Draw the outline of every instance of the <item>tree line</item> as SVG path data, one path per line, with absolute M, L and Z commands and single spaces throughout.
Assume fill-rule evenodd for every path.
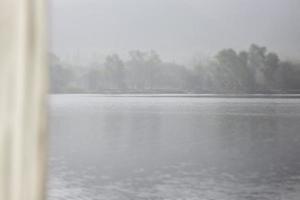
M 59 58 L 52 54 L 50 60 L 50 89 L 52 93 L 177 93 L 222 94 L 233 93 L 238 94 L 271 93 L 296 93 L 300 92 L 300 64 L 289 61 L 282 61 L 276 53 L 268 51 L 266 48 L 252 43 L 248 50 L 238 52 L 232 49 L 224 49 L 220 51 L 213 57 L 204 61 L 199 61 L 191 66 L 186 66 L 170 62 L 164 62 L 155 51 L 150 51 L 146 52 L 137 50 L 129 52 L 129 56 L 128 60 L 123 60 L 116 54 L 108 55 L 103 63 L 95 63 L 88 66 L 73 66 L 67 63 L 62 62 Z

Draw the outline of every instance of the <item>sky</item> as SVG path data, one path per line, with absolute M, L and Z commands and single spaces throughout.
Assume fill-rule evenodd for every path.
M 161 55 L 162 59 L 170 62 L 187 63 L 198 57 L 211 57 L 218 51 L 225 48 L 233 48 L 237 50 L 247 49 L 253 43 L 265 46 L 270 50 L 277 52 L 283 59 L 300 59 L 300 0 L 294 0 L 50 0 L 49 20 L 50 44 L 50 51 L 61 57 L 75 59 L 86 62 L 94 60 L 102 60 L 107 54 L 116 53 L 125 58 L 129 50 L 155 50 Z

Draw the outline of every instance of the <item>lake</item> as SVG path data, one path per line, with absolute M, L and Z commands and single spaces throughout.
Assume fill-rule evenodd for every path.
M 137 199 L 158 200 L 166 199 L 211 200 L 299 200 L 300 192 L 300 127 L 300 98 L 224 98 L 172 95 L 155 96 L 97 95 L 50 95 L 50 144 L 48 200 L 133 200 Z

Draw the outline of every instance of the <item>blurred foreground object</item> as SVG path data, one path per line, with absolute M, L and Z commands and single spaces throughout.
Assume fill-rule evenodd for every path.
M 45 35 L 45 12 L 44 7 L 46 3 L 42 0 L 1 0 L 0 3 L 0 107 L 0 200 L 39 200 L 44 199 L 46 148 L 47 137 L 46 136 L 46 111 L 47 77 Z

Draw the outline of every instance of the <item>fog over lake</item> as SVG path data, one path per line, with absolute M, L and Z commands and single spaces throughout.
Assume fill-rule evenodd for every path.
M 299 200 L 300 196 L 300 14 L 300 0 L 295 0 L 49 0 L 49 8 L 49 118 L 50 124 L 48 200 L 240 200 Z

